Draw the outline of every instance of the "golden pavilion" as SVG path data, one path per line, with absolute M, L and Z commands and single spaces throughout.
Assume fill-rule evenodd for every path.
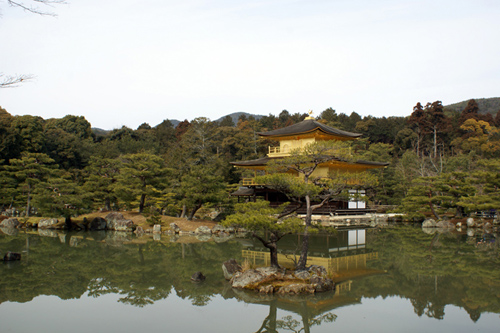
M 253 170 L 256 177 L 258 173 L 265 173 L 268 163 L 272 160 L 290 156 L 293 150 L 302 149 L 308 145 L 318 141 L 337 140 L 345 141 L 358 139 L 362 134 L 345 131 L 328 126 L 317 121 L 311 117 L 307 117 L 303 121 L 290 126 L 266 132 L 257 133 L 261 137 L 278 141 L 280 145 L 269 147 L 267 156 L 253 160 L 230 162 L 233 166 L 246 169 Z M 255 200 L 258 196 L 274 204 L 278 204 L 290 201 L 285 195 L 262 184 L 257 184 L 253 178 L 243 178 L 241 187 L 231 195 L 250 200 Z M 311 176 L 316 177 L 327 176 L 331 171 L 350 172 L 362 172 L 371 169 L 386 167 L 389 163 L 373 162 L 361 160 L 353 162 L 344 161 L 340 159 L 333 158 L 327 162 L 319 165 Z M 317 214 L 344 215 L 349 214 L 363 214 L 371 211 L 362 200 L 353 199 L 351 200 L 332 200 L 314 213 Z M 364 190 L 349 190 L 353 198 L 364 196 Z

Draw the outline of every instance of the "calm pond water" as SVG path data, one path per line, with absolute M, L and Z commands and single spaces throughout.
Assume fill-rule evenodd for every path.
M 175 239 L 165 236 L 153 238 L 114 233 L 79 233 L 69 234 L 50 232 L 9 235 L 0 232 L 0 251 L 22 252 L 23 258 L 20 262 L 0 263 L 0 332 L 11 332 L 285 332 L 500 332 L 500 254 L 497 235 L 425 234 L 419 227 L 399 226 L 394 228 L 340 231 L 332 236 L 316 236 L 312 242 L 310 263 L 321 264 L 336 272 L 337 288 L 332 292 L 308 296 L 277 297 L 233 290 L 223 278 L 221 263 L 231 257 L 241 262 L 245 259 L 256 264 L 264 264 L 268 254 L 253 239 L 237 239 L 200 242 L 193 237 Z M 281 241 L 282 254 L 280 259 L 283 263 L 294 251 L 299 237 L 295 236 Z M 191 283 L 190 276 L 196 271 L 201 271 L 208 277 L 202 284 Z

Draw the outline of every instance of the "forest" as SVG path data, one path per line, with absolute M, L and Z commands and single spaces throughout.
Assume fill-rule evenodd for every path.
M 236 122 L 229 115 L 217 121 L 202 117 L 179 122 L 176 126 L 168 119 L 153 127 L 145 122 L 135 129 L 124 127 L 107 132 L 94 130 L 89 122 L 82 116 L 68 115 L 59 119 L 45 119 L 32 115 L 14 116 L 0 106 L 0 209 L 4 215 L 69 217 L 96 210 L 137 210 L 144 214 L 160 214 L 192 218 L 207 218 L 219 213 L 229 213 L 235 202 L 228 194 L 237 189 L 245 171 L 233 167 L 229 162 L 263 157 L 273 142 L 259 138 L 258 133 L 287 126 L 302 121 L 308 114 L 291 114 L 284 109 L 278 116 L 271 115 L 258 117 L 242 114 Z M 416 104 L 408 117 L 362 117 L 353 111 L 349 116 L 329 108 L 319 113 L 317 120 L 333 127 L 363 134 L 362 138 L 350 143 L 352 151 L 359 159 L 391 163 L 385 168 L 371 171 L 378 180 L 367 189 L 368 204 L 373 207 L 382 207 L 406 213 L 409 218 L 422 219 L 426 215 L 433 215 L 437 218 L 447 215 L 464 217 L 473 214 L 489 214 L 500 207 L 500 111 L 484 112 L 472 98 L 461 109 L 444 107 L 440 101 Z

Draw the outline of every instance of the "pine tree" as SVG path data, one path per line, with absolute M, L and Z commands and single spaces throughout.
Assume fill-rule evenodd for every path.
M 114 186 L 118 179 L 120 168 L 120 161 L 116 159 L 108 159 L 100 157 L 92 157 L 89 164 L 85 169 L 86 176 L 85 177 L 85 182 L 83 186 L 87 194 L 92 201 L 109 211 L 112 209 L 112 204 L 117 204 L 117 196 L 114 190 Z
M 34 192 L 37 190 L 41 183 L 45 182 L 47 179 L 57 174 L 57 165 L 54 164 L 54 160 L 45 154 L 41 153 L 26 153 L 28 152 L 22 154 L 21 159 L 11 159 L 8 166 L 4 166 L 17 181 L 17 190 L 20 196 L 24 198 L 26 204 L 25 213 L 29 217 L 32 210 L 32 200 Z
M 120 173 L 117 178 L 114 188 L 116 196 L 124 201 L 130 206 L 137 205 L 141 214 L 146 206 L 146 200 L 149 196 L 153 198 L 161 195 L 161 190 L 166 187 L 167 181 L 166 177 L 170 171 L 165 166 L 164 160 L 160 157 L 148 152 L 143 152 L 139 153 L 124 155 L 121 159 L 121 163 Z
M 303 230 L 302 220 L 295 217 L 290 217 L 280 218 L 280 214 L 282 214 L 287 204 L 274 208 L 270 206 L 269 202 L 263 201 L 241 203 L 235 205 L 235 213 L 227 217 L 223 224 L 224 226 L 240 227 L 252 232 L 252 236 L 260 241 L 270 252 L 270 264 L 274 267 L 279 267 L 278 258 L 278 250 L 277 243 L 283 237 L 288 234 L 299 232 Z

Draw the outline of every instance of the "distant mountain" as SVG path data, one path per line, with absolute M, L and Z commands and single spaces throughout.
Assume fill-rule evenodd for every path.
M 240 116 L 244 115 L 248 118 L 250 116 L 252 116 L 257 120 L 265 116 L 261 115 L 257 115 L 244 112 L 235 112 L 221 117 L 218 119 L 214 121 L 219 122 L 221 122 L 225 117 L 230 116 L 234 124 L 237 124 L 238 120 L 240 117 Z
M 238 120 L 241 115 L 245 115 L 247 117 L 253 116 L 256 120 L 258 120 L 265 116 L 261 115 L 257 115 L 244 112 L 235 112 L 221 117 L 218 119 L 214 121 L 219 122 L 221 122 L 226 116 L 230 116 L 234 124 L 237 124 Z M 99 128 L 94 128 L 94 127 L 90 130 L 97 136 L 104 136 L 108 134 L 112 130 L 106 130 Z M 181 121 L 174 119 L 168 119 L 172 124 L 175 129 L 177 126 Z M 155 127 L 158 125 L 154 126 Z
M 484 114 L 491 113 L 494 117 L 500 109 L 500 97 L 495 97 L 491 98 L 483 98 L 475 99 L 478 105 L 480 114 Z M 446 109 L 452 111 L 460 113 L 465 108 L 467 104 L 470 99 L 460 102 L 445 106 Z
M 475 99 L 479 107 L 479 113 L 484 114 L 491 113 L 494 117 L 500 109 L 500 97 L 494 97 L 492 98 L 481 98 Z M 223 116 L 217 119 L 216 122 L 221 122 L 225 117 L 230 116 L 234 124 L 237 124 L 239 118 L 244 114 L 247 118 L 251 116 L 258 120 L 265 116 L 261 115 L 258 115 L 245 112 L 235 112 L 230 114 Z M 445 111 L 448 115 L 453 112 L 460 113 L 465 107 L 470 99 L 460 102 L 456 103 L 445 106 Z M 92 128 L 93 133 L 97 136 L 104 136 L 111 131 L 98 128 Z M 172 124 L 175 128 L 181 121 L 174 119 L 169 119 Z
M 174 119 L 169 119 L 172 124 L 175 129 L 177 126 L 181 121 Z
M 96 136 L 105 136 L 110 132 L 109 130 L 99 129 L 101 128 L 96 128 L 92 127 L 91 130 Z

